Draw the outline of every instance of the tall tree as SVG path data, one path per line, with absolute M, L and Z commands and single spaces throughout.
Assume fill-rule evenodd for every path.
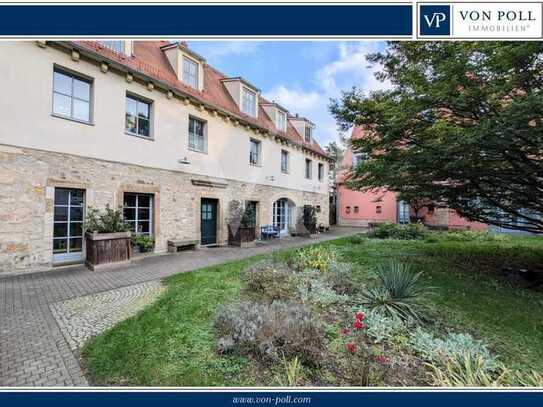
M 351 171 L 349 185 L 354 189 L 367 190 L 383 187 L 399 192 L 405 199 L 425 199 L 450 207 L 466 218 L 491 224 L 518 228 L 543 234 L 543 88 L 543 42 L 390 42 L 384 52 L 368 55 L 368 61 L 381 66 L 377 78 L 391 82 L 391 89 L 367 94 L 356 88 L 343 92 L 341 99 L 331 101 L 330 110 L 344 131 L 354 125 L 366 126 L 368 136 L 352 142 L 354 150 L 368 154 L 368 158 Z

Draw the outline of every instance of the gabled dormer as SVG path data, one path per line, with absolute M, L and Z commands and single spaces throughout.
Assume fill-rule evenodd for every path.
M 119 54 L 129 56 L 133 56 L 133 41 L 129 40 L 102 40 L 96 42 L 104 47 L 109 49 Z
M 198 54 L 188 48 L 187 44 L 183 42 L 173 43 L 161 47 L 161 49 L 165 54 L 170 64 L 174 70 L 179 80 L 186 85 L 199 91 L 203 91 L 204 77 L 204 67 L 205 59 Z
M 303 117 L 297 115 L 289 117 L 289 120 L 298 133 L 305 143 L 312 144 L 313 142 L 313 133 L 315 128 L 315 124 Z
M 288 113 L 287 109 L 281 106 L 275 102 L 267 102 L 263 103 L 260 103 L 266 113 L 271 119 L 275 125 L 276 129 L 282 132 L 286 132 L 287 128 Z
M 253 117 L 258 117 L 259 100 L 260 90 L 239 76 L 234 78 L 226 78 L 221 80 L 221 81 L 237 105 L 241 112 Z

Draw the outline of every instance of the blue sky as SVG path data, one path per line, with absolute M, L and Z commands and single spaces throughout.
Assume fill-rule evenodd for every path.
M 297 113 L 310 119 L 317 125 L 315 136 L 322 145 L 339 138 L 335 122 L 327 109 L 330 97 L 340 97 L 340 92 L 355 86 L 368 91 L 386 86 L 375 79 L 374 74 L 376 67 L 370 67 L 365 58 L 366 53 L 382 50 L 385 44 L 382 42 L 292 41 L 191 41 L 188 46 L 206 58 L 207 62 L 229 76 L 242 76 L 261 90 L 263 95 L 289 109 L 292 114 Z

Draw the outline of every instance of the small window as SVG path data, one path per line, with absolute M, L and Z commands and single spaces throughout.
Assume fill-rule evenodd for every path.
M 125 41 L 99 41 L 97 42 L 108 48 L 118 53 L 124 54 L 125 52 Z
M 306 159 L 305 162 L 305 178 L 310 179 L 312 178 L 312 160 L 308 159 Z
M 204 121 L 197 119 L 193 117 L 189 117 L 189 149 L 200 152 L 206 152 L 206 145 L 205 128 L 206 124 Z
M 305 140 L 307 143 L 311 143 L 312 139 L 312 127 L 308 126 L 306 126 L 305 129 Z
M 286 131 L 286 122 L 287 118 L 286 113 L 285 113 L 281 111 L 277 111 L 276 121 L 276 125 L 278 129 L 282 131 Z
M 130 134 L 147 138 L 151 138 L 151 130 L 150 126 L 151 120 L 151 103 L 150 103 L 132 95 L 126 95 L 126 122 L 125 127 L 127 132 Z
M 363 153 L 357 153 L 353 154 L 353 166 L 356 166 L 367 159 L 368 158 L 367 154 Z
M 381 214 L 382 212 L 382 207 L 380 206 L 376 206 L 376 212 L 377 214 Z
M 359 213 L 359 208 L 360 207 L 356 206 L 354 208 L 354 213 Z
M 133 233 L 145 235 L 153 235 L 153 195 L 136 193 L 125 193 L 123 203 L 123 217 L 125 221 L 130 227 L 130 229 Z
M 188 58 L 184 57 L 183 60 L 183 81 L 188 85 L 198 90 L 198 63 Z
M 289 152 L 285 150 L 281 150 L 281 171 L 284 173 L 288 173 L 289 171 Z
M 318 179 L 321 183 L 323 181 L 324 177 L 324 165 L 321 163 L 319 163 L 318 166 Z
M 349 206 L 347 206 L 345 212 L 348 214 L 350 214 L 351 210 L 351 207 Z
M 320 213 L 321 211 L 321 207 L 320 205 L 316 205 L 315 209 L 317 213 Z
M 246 88 L 243 88 L 242 95 L 242 111 L 245 113 L 254 117 L 256 117 L 256 93 Z
M 260 160 L 261 142 L 259 141 L 254 139 L 250 139 L 250 154 L 249 161 L 251 165 L 260 165 Z
M 91 120 L 91 89 L 92 85 L 91 81 L 87 80 L 66 72 L 55 69 L 53 76 L 53 114 L 75 120 L 89 123 Z

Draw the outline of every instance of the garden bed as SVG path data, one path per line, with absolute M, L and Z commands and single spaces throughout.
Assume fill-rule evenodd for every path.
M 498 363 L 512 372 L 522 372 L 524 383 L 513 373 L 497 384 L 530 384 L 530 371 L 543 371 L 543 293 L 510 284 L 499 277 L 503 266 L 527 267 L 543 263 L 543 240 L 539 238 L 488 239 L 476 236 L 463 240 L 453 235 L 412 240 L 370 239 L 363 237 L 343 239 L 315 247 L 333 247 L 333 258 L 328 260 L 320 249 L 302 254 L 292 250 L 177 275 L 166 280 L 167 290 L 156 303 L 141 313 L 93 340 L 82 352 L 92 383 L 110 385 L 193 386 L 350 385 L 437 385 L 439 376 L 431 365 L 443 371 L 442 352 L 435 353 L 435 349 L 468 350 L 488 363 L 491 381 L 500 381 Z M 420 283 L 430 289 L 419 299 L 427 321 L 415 324 L 399 323 L 373 315 L 361 299 L 364 292 L 379 285 L 376 275 L 377 266 L 384 259 L 393 259 L 402 264 L 408 264 L 411 275 L 421 272 Z M 253 336 L 241 337 L 239 327 L 252 312 L 267 316 L 266 321 Z M 286 315 L 300 328 L 290 332 L 282 322 Z M 296 345 L 289 348 L 282 345 L 287 337 Z M 312 262 L 311 267 L 299 266 L 306 258 Z M 312 338 L 311 349 L 303 345 L 307 337 Z M 368 365 L 370 375 L 361 375 Z M 365 312 L 360 320 L 356 312 Z

